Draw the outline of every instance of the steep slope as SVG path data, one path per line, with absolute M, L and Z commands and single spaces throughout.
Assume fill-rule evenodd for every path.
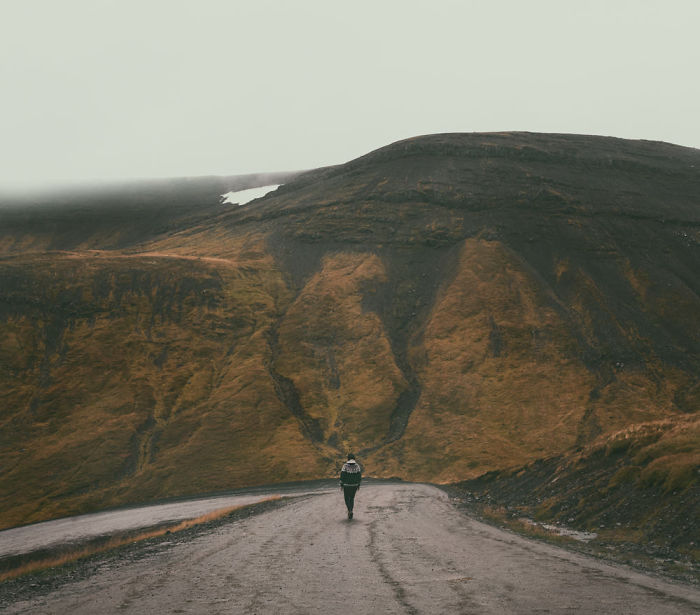
M 203 197 L 182 200 L 169 217 L 166 198 L 142 204 L 127 217 L 98 219 L 95 204 L 86 203 L 91 223 L 68 237 L 64 221 L 53 239 L 50 227 L 14 212 L 0 265 L 2 424 L 1 522 L 4 526 L 127 501 L 332 474 L 337 460 L 348 447 L 357 450 L 371 475 L 448 482 L 521 467 L 539 459 L 566 458 L 619 432 L 647 424 L 681 425 L 700 410 L 700 258 L 700 151 L 670 145 L 586 136 L 517 134 L 436 135 L 401 141 L 344 165 L 297 175 L 270 195 L 244 206 L 222 206 Z M 696 456 L 653 462 L 691 477 L 683 489 L 697 489 Z
M 245 263 L 134 256 L 84 256 L 70 254 L 4 260 L 2 272 L 3 310 L 0 343 L 3 368 L 2 413 L 3 520 L 17 523 L 135 500 L 216 490 L 226 486 L 304 477 L 326 472 L 318 450 L 305 439 L 296 420 L 277 399 L 267 368 L 271 353 L 264 331 L 275 321 L 288 293 L 278 274 L 265 275 L 271 259 L 259 260 L 248 270 Z M 287 466 L 286 459 L 297 454 L 306 458 L 305 466 Z
M 698 578 L 700 571 L 700 490 L 697 484 L 697 469 L 700 464 L 700 417 L 696 415 L 635 424 L 565 454 L 538 460 L 520 468 L 490 472 L 477 478 L 454 485 L 451 490 L 466 507 L 526 532 L 541 531 L 531 520 L 547 525 L 550 530 L 574 528 L 592 533 L 597 537 L 587 547 L 594 552 L 642 564 L 674 574 L 686 573 L 686 578 Z

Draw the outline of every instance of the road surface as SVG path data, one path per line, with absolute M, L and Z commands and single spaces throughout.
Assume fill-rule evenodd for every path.
M 299 486 L 292 485 L 286 487 L 254 488 L 230 494 L 118 509 L 69 517 L 27 525 L 0 531 L 0 558 L 54 548 L 63 545 L 70 544 L 78 546 L 94 538 L 113 535 L 126 532 L 195 518 L 219 510 L 236 506 L 245 506 L 259 502 L 273 496 L 286 497 L 324 491 L 328 491 L 328 484 L 303 484 Z
M 530 541 L 470 519 L 451 505 L 445 493 L 431 486 L 409 484 L 382 484 L 363 487 L 357 495 L 355 520 L 346 520 L 341 492 L 305 496 L 265 513 L 218 526 L 213 531 L 188 538 L 173 536 L 171 543 L 136 561 L 115 562 L 86 579 L 65 584 L 48 594 L 10 605 L 6 613 L 57 614 L 191 613 L 202 614 L 273 614 L 348 613 L 355 615 L 384 613 L 517 614 L 548 613 L 662 615 L 700 613 L 700 591 L 690 586 L 671 583 L 537 542 Z

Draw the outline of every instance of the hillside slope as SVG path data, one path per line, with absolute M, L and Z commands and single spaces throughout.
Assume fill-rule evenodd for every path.
M 221 206 L 214 198 L 182 200 L 170 216 L 166 197 L 136 203 L 129 216 L 100 217 L 88 199 L 85 217 L 68 205 L 53 208 L 52 224 L 0 207 L 0 376 L 2 403 L 0 410 L 0 525 L 5 526 L 127 502 L 255 484 L 332 475 L 345 449 L 356 449 L 370 474 L 440 482 L 461 481 L 602 445 L 624 430 L 696 421 L 700 407 L 700 151 L 665 144 L 583 136 L 506 133 L 437 135 L 401 141 L 343 165 L 297 175 L 270 195 L 244 206 Z M 657 459 L 657 471 L 687 476 L 682 489 L 697 489 L 697 446 L 694 452 Z M 673 451 L 674 430 L 663 441 Z

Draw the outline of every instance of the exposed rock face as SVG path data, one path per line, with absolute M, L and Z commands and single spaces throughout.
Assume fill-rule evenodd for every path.
M 697 488 L 697 449 L 687 452 L 687 433 L 696 433 L 700 403 L 700 151 L 665 144 L 594 137 L 516 133 L 427 136 L 395 143 L 347 164 L 297 175 L 269 196 L 241 207 L 220 205 L 221 182 L 199 182 L 189 195 L 155 191 L 141 201 L 136 190 L 129 193 L 125 216 L 118 197 L 81 196 L 78 206 L 64 195 L 61 204 L 12 204 L 0 209 L 0 358 L 2 440 L 0 444 L 1 526 L 131 501 L 332 474 L 347 447 L 361 454 L 369 474 L 444 482 L 463 480 L 553 457 L 563 458 L 646 424 L 677 425 L 643 465 L 655 464 L 656 475 L 689 476 L 682 489 Z M 685 434 L 674 450 L 674 433 Z

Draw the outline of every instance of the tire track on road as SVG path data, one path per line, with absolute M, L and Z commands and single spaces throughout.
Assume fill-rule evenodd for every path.
M 398 603 L 403 606 L 406 612 L 410 615 L 419 615 L 419 611 L 413 607 L 407 599 L 406 592 L 401 582 L 394 578 L 385 564 L 382 557 L 381 552 L 377 545 L 376 537 L 377 531 L 376 527 L 377 519 L 368 525 L 370 539 L 368 543 L 371 561 L 375 563 L 383 580 L 391 587 Z

